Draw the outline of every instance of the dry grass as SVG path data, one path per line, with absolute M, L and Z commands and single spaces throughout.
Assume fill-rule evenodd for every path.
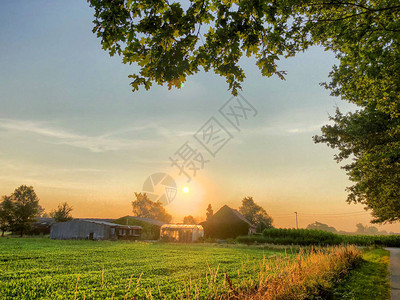
M 227 274 L 225 274 L 222 284 L 218 286 L 216 279 L 218 271 L 210 272 L 211 277 L 210 286 L 215 293 L 209 297 L 215 299 L 287 299 L 293 300 L 300 299 L 309 299 L 319 296 L 324 298 L 328 295 L 336 281 L 342 277 L 361 260 L 361 251 L 353 246 L 337 246 L 328 248 L 316 249 L 312 249 L 308 251 L 300 251 L 298 255 L 293 258 L 288 256 L 265 258 L 261 263 L 261 269 L 257 282 L 252 279 L 242 283 L 240 287 L 235 287 Z M 190 293 L 187 293 L 186 300 Z
M 159 287 L 145 288 L 139 283 L 143 273 L 138 278 L 135 291 L 131 291 L 132 275 L 128 282 L 124 299 L 136 300 L 141 299 L 204 299 L 204 293 L 201 297 L 201 285 L 206 285 L 207 299 L 233 300 L 242 299 L 252 300 L 265 299 L 280 300 L 325 299 L 329 297 L 335 284 L 349 272 L 356 264 L 362 260 L 362 252 L 353 246 L 335 246 L 320 248 L 301 248 L 297 255 L 288 255 L 285 250 L 285 255 L 276 255 L 265 257 L 252 265 L 253 275 L 247 279 L 234 283 L 226 272 L 221 272 L 220 267 L 213 269 L 208 266 L 208 271 L 200 281 L 191 279 L 182 283 L 183 289 L 180 289 L 180 296 L 171 298 L 171 296 L 162 292 Z M 237 270 L 238 274 L 249 270 L 249 266 L 245 263 Z M 144 291 L 144 297 L 136 296 L 139 289 Z M 77 279 L 75 293 L 75 299 L 78 285 L 79 278 Z

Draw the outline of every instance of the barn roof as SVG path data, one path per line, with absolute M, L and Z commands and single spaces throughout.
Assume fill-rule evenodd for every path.
M 112 223 L 105 221 L 98 220 L 92 219 L 80 219 L 78 220 L 83 221 L 97 224 L 106 225 L 112 227 L 122 228 L 131 229 L 142 229 L 142 227 L 141 226 L 131 225 L 122 225 L 114 223 Z
M 55 222 L 54 218 L 42 217 L 38 217 L 40 218 L 37 218 L 35 223 L 42 224 L 48 224 L 50 225 L 55 223 Z
M 143 217 L 131 216 L 126 216 L 122 218 L 130 218 L 141 221 L 153 224 L 154 225 L 161 226 L 167 223 L 165 223 L 165 222 L 153 219 Z
M 230 208 L 236 216 L 242 220 L 247 223 L 252 227 L 255 227 L 250 221 L 243 216 L 240 212 L 235 209 Z
M 250 227 L 255 228 L 254 224 L 253 224 L 243 216 L 240 212 L 235 209 L 232 208 L 227 205 L 225 205 L 219 209 L 211 218 L 211 220 L 215 221 L 222 218 L 225 218 L 230 215 L 231 216 L 233 216 L 242 221 L 248 224 L 249 224 Z

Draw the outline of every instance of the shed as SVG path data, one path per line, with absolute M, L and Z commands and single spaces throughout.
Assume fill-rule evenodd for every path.
M 162 225 L 166 224 L 165 222 L 148 218 L 143 217 L 131 216 L 125 216 L 111 222 L 123 225 L 132 225 L 141 226 L 142 230 L 140 239 L 143 240 L 158 240 L 160 237 L 160 229 Z
M 204 238 L 204 228 L 200 225 L 173 224 L 165 224 L 161 226 L 160 235 L 161 240 L 165 241 L 174 242 L 192 242 L 196 241 L 200 238 Z
M 76 219 L 71 221 L 53 224 L 51 228 L 50 235 L 50 239 L 87 239 L 96 240 L 119 239 L 138 239 L 141 233 L 142 227 L 138 226 L 129 226 L 116 224 L 104 221 L 85 219 Z
M 31 230 L 27 233 L 29 234 L 34 235 L 46 234 L 50 234 L 50 231 L 51 227 L 55 222 L 54 218 L 42 217 L 36 219 L 36 222 L 33 223 L 32 226 Z
M 241 235 L 250 235 L 256 232 L 256 227 L 249 221 L 238 211 L 235 209 L 233 209 L 226 205 L 225 205 L 206 221 L 201 223 L 204 228 L 206 238 L 207 237 L 218 238 L 222 239 L 231 238 L 235 238 Z

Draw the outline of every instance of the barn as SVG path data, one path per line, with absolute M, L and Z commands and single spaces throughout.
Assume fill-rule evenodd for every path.
M 129 226 L 112 223 L 105 221 L 86 219 L 76 219 L 71 221 L 52 224 L 50 235 L 50 239 L 79 239 L 102 240 L 107 240 L 128 239 L 135 240 L 139 238 L 143 227 L 137 226 Z
M 226 205 L 224 205 L 221 209 L 208 219 L 207 221 L 200 223 L 203 227 L 205 232 L 205 236 L 207 237 L 223 239 L 231 238 L 235 238 L 242 235 L 250 235 L 256 232 L 255 226 L 249 221 L 238 211 Z
M 115 223 L 123 225 L 133 225 L 142 227 L 142 230 L 140 239 L 143 240 L 158 240 L 160 237 L 160 230 L 161 226 L 165 224 L 165 222 L 148 218 L 143 217 L 131 216 L 126 216 L 119 219 L 112 221 L 112 223 Z

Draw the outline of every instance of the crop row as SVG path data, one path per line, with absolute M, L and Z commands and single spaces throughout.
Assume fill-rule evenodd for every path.
M 245 243 L 249 244 L 254 243 L 266 243 L 284 245 L 289 245 L 293 244 L 306 246 L 307 245 L 320 245 L 322 246 L 329 245 L 352 244 L 362 246 L 378 245 L 392 247 L 400 247 L 400 235 L 341 235 L 325 231 L 305 229 L 265 229 L 261 235 L 245 236 L 239 237 L 235 240 L 241 243 Z

